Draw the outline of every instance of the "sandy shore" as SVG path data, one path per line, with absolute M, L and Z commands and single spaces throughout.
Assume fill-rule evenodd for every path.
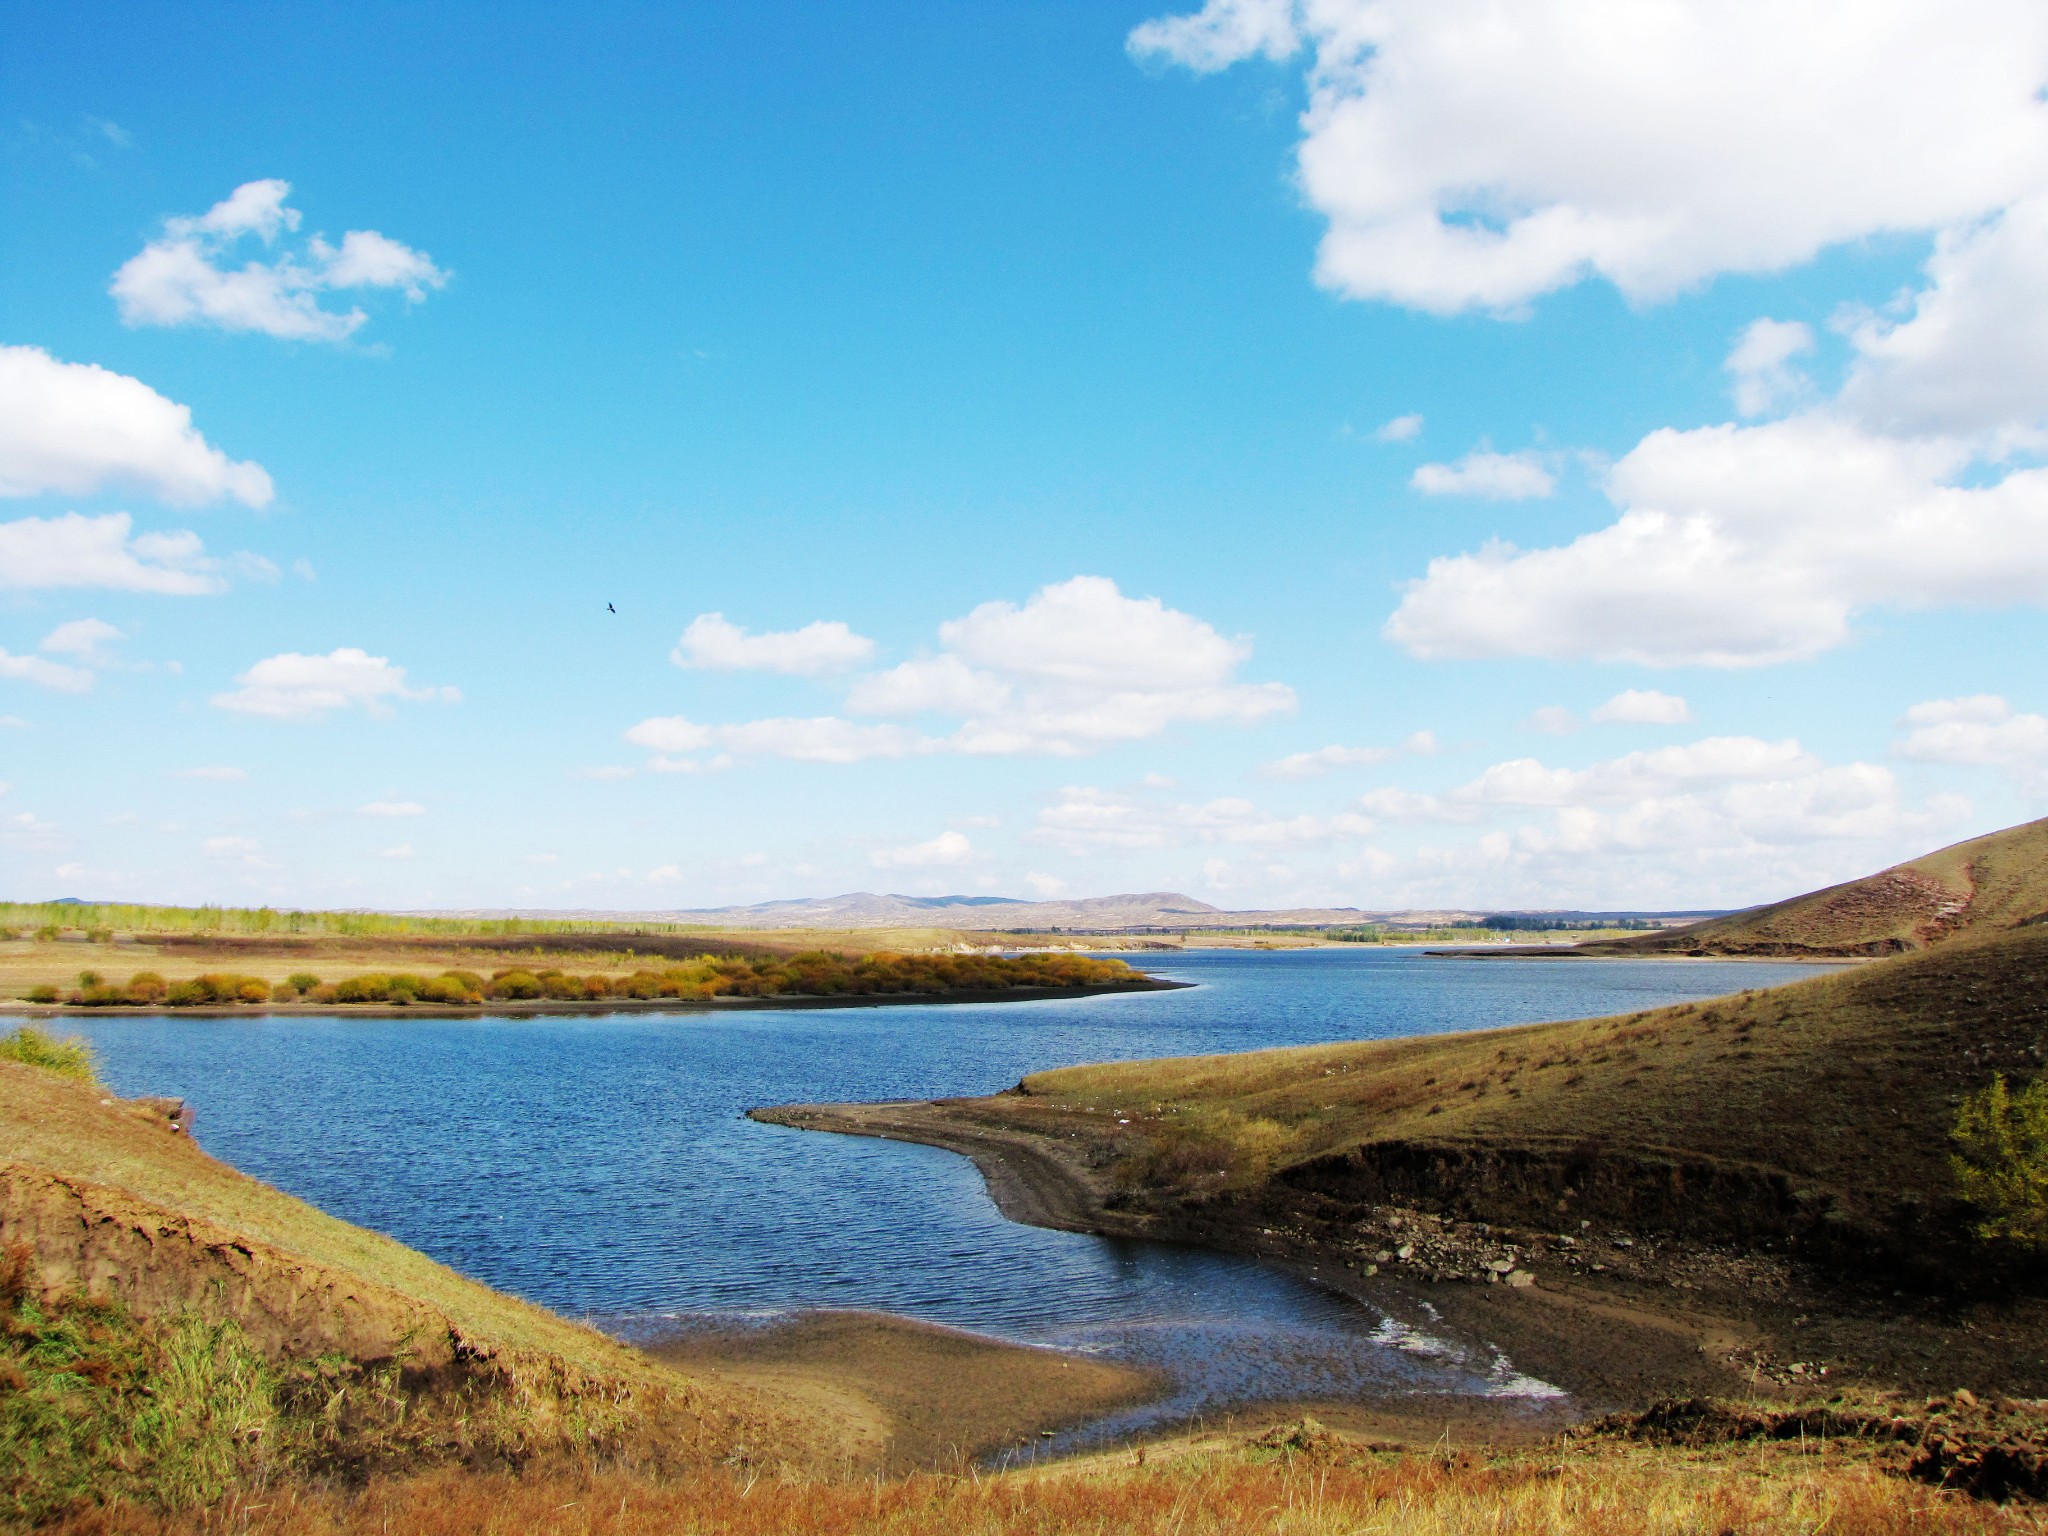
M 1042 1436 L 1082 1424 L 1153 1395 L 1161 1385 L 1146 1373 L 1089 1357 L 1022 1346 L 880 1313 L 823 1310 L 798 1313 L 765 1325 L 688 1332 L 644 1346 L 648 1354 L 692 1372 L 754 1385 L 795 1401 L 834 1424 L 843 1442 L 858 1448 L 857 1465 L 895 1475 L 919 1469 L 957 1469 L 963 1463 L 1033 1446 Z

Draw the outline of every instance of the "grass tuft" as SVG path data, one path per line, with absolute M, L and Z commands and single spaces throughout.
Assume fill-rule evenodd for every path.
M 25 1024 L 0 1038 L 0 1060 L 9 1060 L 50 1071 L 89 1084 L 97 1084 L 96 1063 L 90 1043 L 79 1037 L 58 1038 L 34 1026 Z

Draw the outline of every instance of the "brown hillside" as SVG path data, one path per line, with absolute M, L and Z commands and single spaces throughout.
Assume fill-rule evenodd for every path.
M 836 1451 L 808 1444 L 808 1431 L 776 1396 L 681 1375 L 604 1336 L 471 1281 L 386 1236 L 347 1224 L 212 1159 L 147 1102 L 118 1101 L 98 1087 L 0 1059 L 0 1252 L 27 1253 L 30 1287 L 54 1298 L 83 1295 L 119 1302 L 129 1316 L 149 1321 L 189 1314 L 235 1323 L 257 1351 L 281 1364 L 344 1356 L 356 1368 L 396 1365 L 421 1405 L 433 1403 L 463 1421 L 451 1431 L 465 1454 L 524 1457 L 606 1444 L 629 1454 L 685 1463 L 724 1456 L 741 1443 L 792 1461 Z
M 1878 956 L 1925 948 L 1969 930 L 2011 928 L 2048 918 L 2048 818 L 1956 844 L 1878 873 L 1826 889 L 1681 928 L 1580 946 L 1587 953 L 1616 956 L 1654 954 L 1774 956 Z
M 2031 1078 L 2048 1050 L 2048 925 L 1983 935 L 1792 986 L 1626 1016 L 1453 1035 L 1074 1068 L 1032 1075 L 1008 1094 L 940 1106 L 956 1121 L 1088 1146 L 1124 1209 L 1172 1213 L 1281 1188 L 1352 1204 L 1411 1203 L 1475 1219 L 1559 1229 L 1569 1215 L 1718 1237 L 1800 1240 L 1813 1250 L 1930 1261 L 1967 1240 L 1946 1157 L 1955 1103 L 1998 1071 Z

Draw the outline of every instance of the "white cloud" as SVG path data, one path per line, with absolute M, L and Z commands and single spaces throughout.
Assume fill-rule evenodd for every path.
M 213 765 L 195 767 L 176 771 L 175 776 L 192 780 L 229 783 L 245 782 L 248 778 L 247 772 L 240 767 Z
M 2022 787 L 2034 791 L 2048 789 L 2048 715 L 2015 712 L 2005 699 L 1994 694 L 1924 702 L 1909 709 L 1900 723 L 1908 732 L 1895 749 L 1899 756 L 1917 762 L 1998 768 L 2005 771 Z
M 211 702 L 220 709 L 275 718 L 308 718 L 359 704 L 372 714 L 387 712 L 389 700 L 459 700 L 459 691 L 452 688 L 408 688 L 405 669 L 355 647 L 342 647 L 322 656 L 286 652 L 260 661 L 235 679 L 241 686 L 234 691 L 215 695 Z
M 39 644 L 39 649 L 48 653 L 71 656 L 85 664 L 106 665 L 111 659 L 104 649 L 108 643 L 123 638 L 123 631 L 93 617 L 58 624 Z
M 1724 365 L 1734 380 L 1734 398 L 1739 413 L 1747 417 L 1766 414 L 1797 398 L 1810 384 L 1804 374 L 1791 365 L 1794 358 L 1813 352 L 1814 342 L 1812 328 L 1802 323 L 1759 318 L 1746 327 Z
M 91 671 L 50 661 L 42 657 L 13 655 L 0 648 L 0 678 L 24 681 L 61 692 L 80 693 L 90 690 L 95 676 Z
M 1548 497 L 1555 491 L 1556 479 L 1533 452 L 1504 454 L 1476 449 L 1453 464 L 1430 463 L 1418 467 L 1411 476 L 1410 485 L 1428 495 L 1462 495 L 1494 500 L 1518 500 Z
M 904 868 L 911 869 L 957 867 L 972 863 L 979 857 L 970 840 L 960 831 L 948 830 L 926 842 L 900 848 L 880 850 L 870 857 L 874 867 L 885 869 Z
M 1067 892 L 1067 883 L 1057 876 L 1040 872 L 1027 872 L 1023 878 L 1026 885 L 1038 900 L 1057 900 Z
M 29 722 L 21 717 L 9 715 L 0 715 L 0 729 L 29 729 Z M 0 787 L 0 792 L 4 792 L 4 787 Z
M 573 777 L 597 781 L 609 781 L 635 777 L 636 770 L 631 767 L 622 765 L 602 765 L 572 770 Z
M 701 725 L 680 716 L 647 719 L 625 732 L 625 740 L 662 754 L 649 765 L 660 771 L 688 771 L 712 765 L 693 761 L 687 755 L 714 748 L 735 758 L 778 757 L 801 761 L 842 764 L 877 758 L 900 758 L 937 749 L 938 744 L 898 726 L 863 725 L 834 717 L 774 718 L 731 725 Z
M 380 850 L 378 856 L 385 859 L 402 860 L 408 860 L 415 857 L 415 851 L 409 842 L 402 842 L 396 845 Z
M 73 512 L 49 518 L 27 517 L 0 524 L 0 591 L 91 587 L 174 595 L 206 595 L 227 590 L 220 562 L 204 555 L 202 541 L 190 531 L 132 534 L 132 519 L 124 512 L 89 517 Z
M 1038 812 L 1033 839 L 1075 853 L 1221 843 L 1269 846 L 1296 844 L 1322 845 L 1371 835 L 1375 826 L 1369 818 L 1352 812 L 1285 817 L 1262 811 L 1253 802 L 1240 798 L 1220 798 L 1199 804 L 1170 804 L 1092 787 L 1070 785 L 1062 790 L 1060 800 Z
M 1682 697 L 1653 690 L 1628 689 L 1617 694 L 1592 711 L 1590 717 L 1596 723 L 1620 723 L 1674 725 L 1690 723 L 1693 717 L 1688 702 Z
M 252 507 L 266 506 L 273 498 L 272 480 L 260 464 L 232 461 L 191 425 L 191 412 L 135 379 L 97 366 L 60 362 L 34 346 L 0 346 L 0 496 L 29 496 L 52 492 L 82 496 L 111 485 L 130 486 L 173 504 L 194 505 L 230 497 Z
M 672 653 L 672 660 L 680 667 L 716 670 L 762 670 L 794 675 L 812 676 L 848 670 L 871 659 L 875 642 L 857 634 L 841 621 L 816 621 L 795 630 L 751 635 L 719 613 L 706 613 L 693 619 Z
M 1262 778 L 1291 781 L 1318 777 L 1336 768 L 1379 765 L 1405 753 L 1415 755 L 1432 755 L 1440 749 L 1433 732 L 1424 730 L 1412 734 L 1398 747 L 1353 747 L 1335 744 L 1311 751 L 1293 754 L 1261 766 L 1257 771 Z
M 2048 429 L 2048 194 L 2018 203 L 1995 218 L 1943 232 L 1927 265 L 1928 284 L 1904 303 L 1904 313 L 1851 315 L 1847 330 L 1858 355 L 1842 394 L 1843 407 L 1879 429 L 1912 435 L 2007 436 L 2038 446 Z
M 348 231 L 337 248 L 315 234 L 300 251 L 284 250 L 272 261 L 250 260 L 234 267 L 239 246 L 252 236 L 268 248 L 299 227 L 300 213 L 286 205 L 290 184 L 272 179 L 246 183 L 203 216 L 167 218 L 163 234 L 117 270 L 110 291 L 129 326 L 202 324 L 229 331 L 253 331 L 285 339 L 340 341 L 352 335 L 369 317 L 358 307 L 343 313 L 321 307 L 322 295 L 336 290 L 399 289 L 414 303 L 449 277 L 425 255 L 373 231 Z
M 219 835 L 203 839 L 200 850 L 208 858 L 222 863 L 254 868 L 267 868 L 274 867 L 264 853 L 263 846 L 258 840 L 236 835 Z
M 1438 558 L 1409 589 L 1383 632 L 1413 654 L 1427 658 L 1521 655 L 1674 665 L 1753 666 L 1810 657 L 1847 640 L 1854 613 L 1873 606 L 2041 604 L 2048 589 L 2048 470 L 2022 468 L 1987 486 L 1955 483 L 1971 462 L 1971 450 L 1952 440 L 1904 440 L 1880 436 L 1834 412 L 1815 411 L 1763 425 L 1654 431 L 1612 469 L 1606 490 L 1622 513 L 1615 523 L 1563 546 L 1526 552 L 1496 541 L 1475 553 Z
M 1562 706 L 1550 705 L 1540 707 L 1533 711 L 1524 723 L 1529 728 L 1546 734 L 1561 735 L 1572 734 L 1581 728 L 1581 722 L 1572 711 Z
M 1207 72 L 1256 55 L 1279 60 L 1312 49 L 1297 171 L 1304 198 L 1329 221 L 1317 263 L 1318 281 L 1351 297 L 1384 299 L 1428 310 L 1507 309 L 1592 275 L 1608 279 L 1633 301 L 1657 300 L 1721 273 L 1781 271 L 1833 245 L 1879 233 L 1942 230 L 1997 211 L 2048 183 L 2048 14 L 2028 0 L 1908 0 L 1885 6 L 1826 0 L 1789 8 L 1770 0 L 1676 0 L 1653 6 L 1609 0 L 1211 0 L 1198 15 L 1148 23 L 1130 36 L 1133 53 Z
M 1126 598 L 1106 577 L 1077 577 L 1039 590 L 1024 605 L 993 601 L 939 627 L 942 652 L 855 679 L 845 700 L 849 714 L 868 716 L 948 715 L 960 721 L 946 737 L 895 725 L 864 725 L 834 716 L 707 726 L 679 716 L 645 720 L 625 733 L 628 740 L 662 754 L 653 767 L 686 772 L 715 765 L 688 755 L 714 749 L 733 758 L 775 756 L 827 763 L 934 753 L 1081 755 L 1110 744 L 1148 738 L 1180 723 L 1248 722 L 1294 706 L 1293 692 L 1281 683 L 1238 684 L 1235 671 L 1250 652 L 1248 642 L 1226 639 L 1205 622 L 1151 599 Z
M 412 817 L 425 815 L 425 807 L 419 802 L 378 799 L 358 807 L 357 814 L 367 816 L 385 818 Z
M 1385 443 L 1404 443 L 1412 441 L 1419 437 L 1425 424 L 1425 418 L 1417 412 L 1394 417 L 1376 430 L 1373 435 L 1376 440 Z

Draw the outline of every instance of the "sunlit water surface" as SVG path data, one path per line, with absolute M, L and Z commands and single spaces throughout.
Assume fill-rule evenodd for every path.
M 817 1307 L 881 1309 L 1023 1342 L 1078 1348 L 1164 1372 L 1162 1400 L 1093 1427 L 1096 1436 L 1257 1401 L 1446 1392 L 1539 1398 L 1549 1391 L 1486 1348 L 1409 1332 L 1370 1310 L 1253 1259 L 1024 1227 L 1001 1217 L 966 1159 L 915 1145 L 788 1130 L 743 1119 L 746 1107 L 784 1102 L 952 1096 L 999 1091 L 1027 1073 L 1062 1064 L 1428 1034 L 1628 1011 L 1813 976 L 1815 967 L 1751 963 L 1428 959 L 1413 950 L 1182 953 L 1141 962 L 1193 989 L 1019 1004 L 493 1019 L 103 1017 L 82 1020 L 119 1092 L 182 1095 L 198 1107 L 197 1137 L 217 1157 L 346 1219 L 388 1233 L 479 1280 L 632 1337 Z

